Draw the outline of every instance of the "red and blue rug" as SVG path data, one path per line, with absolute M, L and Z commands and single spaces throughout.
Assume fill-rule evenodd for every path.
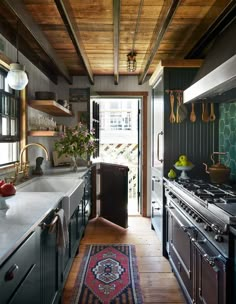
M 97 244 L 95 245 L 88 245 L 82 262 L 75 286 L 75 290 L 72 301 L 73 304 L 143 304 L 143 299 L 139 282 L 139 276 L 137 266 L 137 262 L 134 245 L 120 244 L 109 245 L 107 244 Z

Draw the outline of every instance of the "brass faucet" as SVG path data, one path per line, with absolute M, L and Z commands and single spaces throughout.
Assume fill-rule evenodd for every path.
M 15 178 L 17 178 L 18 174 L 23 173 L 23 177 L 26 178 L 30 177 L 29 176 L 29 163 L 27 162 L 23 162 L 23 154 L 26 149 L 31 146 L 35 146 L 39 147 L 44 150 L 46 156 L 46 160 L 49 160 L 49 155 L 48 151 L 45 146 L 39 143 L 30 143 L 26 145 L 21 149 L 19 157 L 20 162 L 15 164 Z

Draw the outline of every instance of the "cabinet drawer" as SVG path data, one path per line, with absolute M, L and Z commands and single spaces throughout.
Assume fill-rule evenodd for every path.
M 0 269 L 0 285 L 1 303 L 8 303 L 10 300 L 18 290 L 23 283 L 25 279 L 37 263 L 37 252 L 36 233 L 32 233 L 8 259 L 3 265 Z

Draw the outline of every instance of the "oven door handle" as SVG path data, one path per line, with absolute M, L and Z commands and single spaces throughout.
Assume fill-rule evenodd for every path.
M 200 252 L 204 260 L 212 267 L 216 266 L 215 265 L 215 261 L 218 260 L 222 260 L 224 262 L 222 257 L 221 256 L 221 255 L 214 256 L 210 256 L 204 249 L 200 244 L 203 243 L 203 244 L 207 242 L 206 240 L 201 240 L 197 241 L 196 239 L 192 238 L 191 240 L 194 244 L 195 246 Z
M 189 229 L 190 230 L 194 229 L 194 226 L 189 225 L 189 226 L 184 225 L 181 221 L 174 213 L 172 210 L 172 209 L 176 209 L 175 208 L 168 206 L 166 206 L 166 208 L 168 211 L 178 223 L 180 227 L 184 230 L 185 233 L 186 231 L 189 236 L 190 236 L 188 232 Z

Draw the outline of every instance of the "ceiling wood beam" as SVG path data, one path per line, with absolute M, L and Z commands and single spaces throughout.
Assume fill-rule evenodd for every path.
M 201 59 L 203 56 L 204 51 L 206 48 L 222 30 L 231 22 L 236 18 L 236 3 L 235 1 L 231 1 L 222 13 L 215 21 L 210 27 L 208 30 L 194 46 L 186 56 L 185 58 L 188 59 Z
M 68 0 L 54 0 L 58 10 L 65 25 L 78 55 L 81 59 L 83 63 L 84 67 L 89 78 L 90 83 L 94 85 L 94 79 L 92 70 L 87 56 L 84 48 L 77 24 L 73 15 L 72 9 L 70 5 Z
M 68 71 L 64 64 L 58 57 L 56 53 L 47 39 L 43 33 L 40 28 L 26 10 L 22 0 L 14 1 L 16 0 L 3 0 L 3 1 L 14 13 L 19 19 L 26 28 L 31 34 L 42 49 L 47 55 L 55 65 L 58 70 L 61 74 L 68 82 L 70 84 L 72 84 L 72 79 L 68 72 Z
M 173 0 L 171 5 L 169 9 L 166 17 L 160 28 L 160 30 L 158 31 L 154 41 L 156 41 L 155 42 L 150 53 L 143 71 L 139 76 L 139 80 L 138 81 L 140 85 L 144 83 L 146 77 L 150 66 L 157 52 L 160 45 L 162 39 L 169 26 L 172 19 L 180 2 L 180 0 Z
M 24 35 L 19 35 L 20 42 L 18 46 L 18 49 L 20 53 L 21 53 L 30 61 L 44 74 L 54 83 L 57 84 L 58 82 L 57 76 L 54 72 L 54 71 L 49 68 L 41 59 L 40 61 L 40 56 L 35 52 L 33 52 L 31 47 L 27 40 L 24 37 Z M 0 33 L 16 48 L 17 48 L 16 41 L 16 29 L 14 28 L 9 24 L 6 27 L 6 22 L 0 19 Z
M 114 63 L 114 84 L 117 85 L 118 85 L 119 81 L 119 48 L 120 38 L 119 34 L 120 30 L 120 0 L 113 0 L 113 17 L 114 23 L 113 27 L 114 39 L 114 55 L 113 59 Z

